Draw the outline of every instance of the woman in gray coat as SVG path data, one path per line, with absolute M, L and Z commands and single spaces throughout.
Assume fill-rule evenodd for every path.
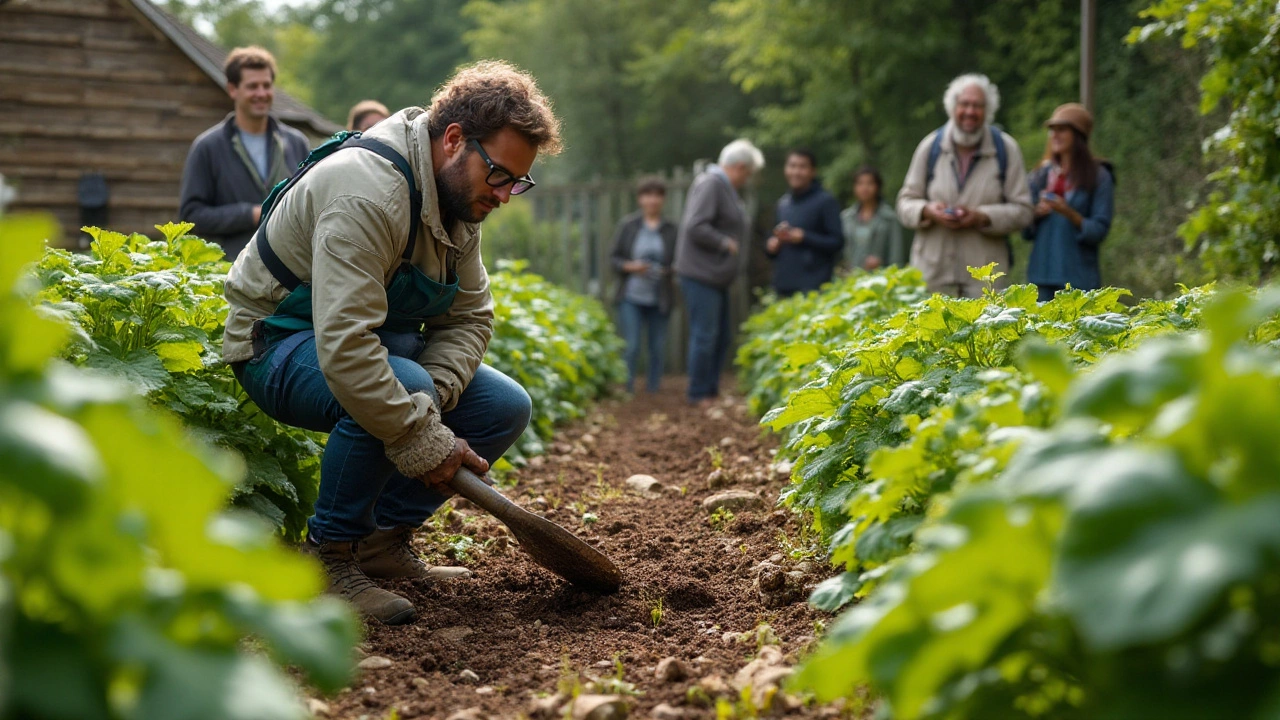
M 845 258 L 847 266 L 869 271 L 888 266 L 907 266 L 910 255 L 910 243 L 905 239 L 903 229 L 893 207 L 884 203 L 882 194 L 883 182 L 878 170 L 865 165 L 854 174 L 854 204 L 840 213 L 845 240 Z

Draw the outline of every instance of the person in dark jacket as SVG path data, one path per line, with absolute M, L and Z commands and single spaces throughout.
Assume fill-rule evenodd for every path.
M 1051 300 L 1056 292 L 1068 286 L 1083 290 L 1101 288 L 1098 249 L 1109 232 L 1114 208 L 1114 179 L 1108 165 L 1093 156 L 1088 143 L 1093 126 L 1092 114 L 1080 104 L 1069 103 L 1059 107 L 1046 124 L 1049 134 L 1044 162 L 1028 177 L 1035 219 L 1023 232 L 1024 238 L 1034 243 L 1027 271 L 1028 280 L 1038 287 L 1040 302 Z
M 746 210 L 739 192 L 764 164 L 763 154 L 746 139 L 730 142 L 721 152 L 718 164 L 712 165 L 696 177 L 690 187 L 677 240 L 675 266 L 689 317 L 688 369 L 689 381 L 687 396 L 691 403 L 706 404 L 719 394 L 719 379 L 731 341 L 731 330 L 728 290 L 737 275 L 740 249 L 745 240 L 748 226 Z
M 674 294 L 672 272 L 677 236 L 676 225 L 662 217 L 666 193 L 665 183 L 659 178 L 645 178 L 637 185 L 637 200 L 641 210 L 628 216 L 619 223 L 614 239 L 611 260 L 619 279 L 616 295 L 620 329 L 626 342 L 625 358 L 628 370 L 627 391 L 633 393 L 642 338 L 647 335 L 648 353 L 646 390 L 651 393 L 657 393 L 663 372 L 666 331 Z
M 783 296 L 815 290 L 831 279 L 845 243 L 838 201 L 822 187 L 816 176 L 817 170 L 816 156 L 808 149 L 793 149 L 787 156 L 784 172 L 789 189 L 777 203 L 777 223 L 766 245 L 766 252 L 774 261 L 774 290 Z
M 195 224 L 194 233 L 222 246 L 229 261 L 233 261 L 251 238 L 260 221 L 261 203 L 275 184 L 289 177 L 308 153 L 308 142 L 303 134 L 280 123 L 270 115 L 274 97 L 275 61 L 268 51 L 257 47 L 235 48 L 228 56 L 224 68 L 227 79 L 227 90 L 236 108 L 224 121 L 202 133 L 192 144 L 184 169 L 180 193 L 180 217 Z

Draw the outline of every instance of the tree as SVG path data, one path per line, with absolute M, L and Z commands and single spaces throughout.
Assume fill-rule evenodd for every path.
M 1153 22 L 1132 32 L 1130 42 L 1143 43 L 1158 37 L 1180 38 L 1182 48 L 1201 48 L 1208 54 L 1208 67 L 1200 82 L 1200 111 L 1210 114 L 1225 106 L 1230 114 L 1205 145 L 1206 158 L 1217 167 L 1209 176 L 1212 192 L 1179 230 L 1189 247 L 1199 252 L 1206 271 L 1216 276 L 1229 276 L 1257 282 L 1273 275 L 1280 260 L 1280 111 L 1280 6 L 1265 0 L 1159 0 L 1142 14 Z

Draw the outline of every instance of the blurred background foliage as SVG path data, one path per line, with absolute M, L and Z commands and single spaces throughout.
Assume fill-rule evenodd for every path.
M 985 72 L 1000 86 L 1003 103 L 997 121 L 1016 137 L 1032 164 L 1045 150 L 1042 123 L 1058 104 L 1078 99 L 1080 4 L 1075 0 L 795 0 L 616 0 L 312 0 L 284 6 L 270 0 L 169 0 L 168 8 L 225 46 L 259 42 L 278 54 L 282 85 L 333 119 L 343 119 L 350 104 L 370 96 L 394 108 L 423 103 L 457 65 L 479 58 L 507 58 L 534 72 L 566 121 L 568 151 L 540 165 L 540 179 L 563 182 L 635 176 L 714 157 L 725 142 L 742 134 L 764 146 L 770 162 L 759 187 L 765 214 L 784 187 L 779 167 L 786 148 L 802 144 L 817 151 L 826 186 L 845 202 L 851 197 L 850 173 L 865 162 L 883 170 L 887 197 L 896 192 L 917 142 L 945 121 L 940 97 L 949 79 L 965 71 Z M 1133 289 L 1138 296 L 1170 294 L 1176 283 L 1230 275 L 1256 281 L 1269 274 L 1273 261 L 1275 211 L 1266 212 L 1265 202 L 1275 198 L 1276 163 L 1246 161 L 1241 154 L 1276 155 L 1275 83 L 1266 86 L 1267 73 L 1276 68 L 1275 7 L 1261 0 L 1160 0 L 1145 17 L 1150 0 L 1099 0 L 1098 7 L 1095 150 L 1117 168 L 1117 221 L 1103 253 L 1104 282 Z M 1244 97 L 1272 101 L 1271 115 L 1255 112 L 1230 137 L 1209 143 Z M 1232 231 L 1233 223 L 1265 221 L 1260 231 Z M 1256 169 L 1242 186 L 1235 167 Z M 1224 221 L 1215 212 L 1233 203 L 1239 204 Z M 1141 37 L 1128 38 L 1133 28 L 1150 24 Z

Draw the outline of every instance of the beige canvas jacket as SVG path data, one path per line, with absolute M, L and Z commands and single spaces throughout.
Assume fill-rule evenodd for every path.
M 406 475 L 416 477 L 435 467 L 446 452 L 438 413 L 452 409 L 481 362 L 491 337 L 494 316 L 488 276 L 481 259 L 479 225 L 458 223 L 448 230 L 440 223 L 425 109 L 411 107 L 396 114 L 366 134 L 391 146 L 409 160 L 424 199 L 412 262 L 435 281 L 446 282 L 446 264 L 453 255 L 460 287 L 449 313 L 427 320 L 426 348 L 417 360 L 433 378 L 442 405 L 437 410 L 427 394 L 410 395 L 392 373 L 387 352 L 373 332 L 387 317 L 386 287 L 400 263 L 408 237 L 410 202 L 406 181 L 391 163 L 366 150 L 345 149 L 322 161 L 282 198 L 267 222 L 271 246 L 289 268 L 311 286 L 317 350 L 322 373 L 339 403 L 361 427 L 387 444 L 388 455 Z M 269 315 L 288 293 L 265 267 L 253 242 L 234 263 L 224 288 L 230 307 L 224 338 L 224 360 L 232 362 L 252 359 L 252 322 Z
M 922 270 L 929 290 L 940 291 L 946 286 L 974 287 L 975 283 L 966 267 L 980 267 L 995 261 L 1006 274 L 1009 260 L 1006 237 L 1031 224 L 1033 213 L 1022 153 L 1016 141 L 1007 134 L 1003 134 L 1007 157 L 1006 175 L 1003 190 L 1000 185 L 998 164 L 990 132 L 985 132 L 973 166 L 962 189 L 957 180 L 955 149 L 948 123 L 927 198 L 925 192 L 929 150 L 933 141 L 933 132 L 926 136 L 915 150 L 904 184 L 897 198 L 897 213 L 903 225 L 916 231 L 911 253 L 911 265 Z M 978 209 L 990 218 L 991 224 L 983 229 L 952 230 L 922 219 L 923 207 L 935 201 Z

